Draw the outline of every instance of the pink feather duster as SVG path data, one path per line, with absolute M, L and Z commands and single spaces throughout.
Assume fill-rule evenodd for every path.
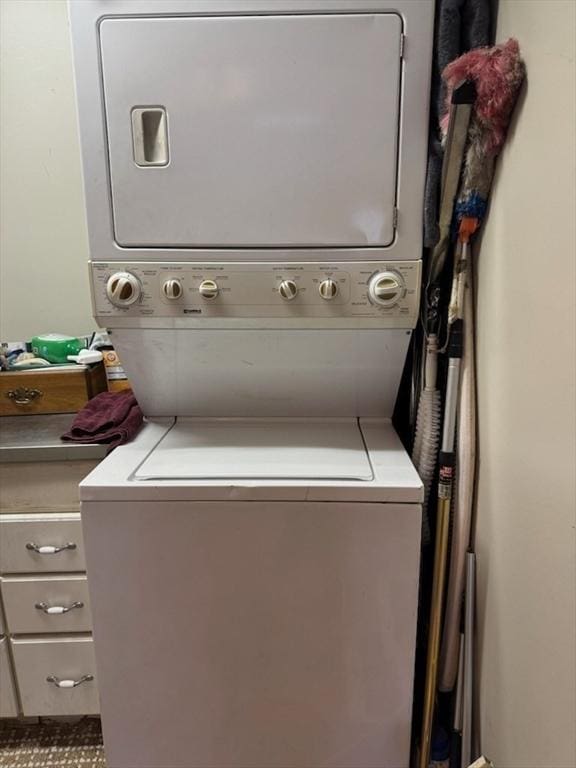
M 447 85 L 447 110 L 441 122 L 442 131 L 445 135 L 448 125 L 448 112 L 452 90 L 466 80 L 472 80 L 476 87 L 477 96 L 474 108 L 474 114 L 481 132 L 482 151 L 489 156 L 497 155 L 504 143 L 512 111 L 516 102 L 519 88 L 525 76 L 525 67 L 521 58 L 517 40 L 510 38 L 505 43 L 493 47 L 479 48 L 462 55 L 447 66 L 443 73 L 443 78 Z

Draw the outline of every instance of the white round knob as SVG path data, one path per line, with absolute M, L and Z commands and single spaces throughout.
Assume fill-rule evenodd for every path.
M 370 301 L 375 304 L 386 307 L 390 307 L 394 305 L 401 299 L 405 292 L 404 285 L 402 279 L 397 273 L 390 271 L 384 271 L 376 274 L 370 279 L 368 287 L 368 293 Z
M 142 291 L 141 285 L 137 277 L 128 272 L 116 272 L 107 280 L 106 289 L 107 297 L 114 306 L 121 307 L 127 307 L 133 304 L 140 298 Z
M 325 279 L 320 283 L 319 287 L 319 291 L 320 295 L 323 299 L 328 301 L 334 299 L 338 294 L 338 284 L 332 279 Z
M 177 300 L 181 298 L 183 293 L 182 283 L 178 279 L 172 278 L 167 280 L 163 284 L 162 289 L 164 294 L 167 299 L 172 300 Z
M 214 280 L 206 279 L 201 282 L 198 289 L 201 296 L 205 299 L 211 300 L 216 298 L 219 293 L 219 289 L 217 284 Z
M 293 280 L 288 279 L 281 282 L 278 289 L 281 296 L 284 300 L 289 301 L 295 299 L 298 293 L 298 288 L 296 284 Z

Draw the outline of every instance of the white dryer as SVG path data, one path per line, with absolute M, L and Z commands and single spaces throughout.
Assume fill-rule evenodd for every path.
M 148 421 L 135 441 L 114 451 L 80 486 L 105 747 L 109 768 L 398 768 L 409 765 L 422 494 L 421 483 L 390 422 L 411 332 L 417 320 L 421 269 L 422 206 L 427 144 L 427 111 L 434 8 L 432 0 L 70 0 L 90 244 L 93 307 L 98 323 L 108 328 Z

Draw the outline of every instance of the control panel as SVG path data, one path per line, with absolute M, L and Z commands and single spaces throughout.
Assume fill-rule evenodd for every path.
M 290 264 L 242 263 L 199 264 L 183 263 L 92 263 L 92 283 L 95 313 L 103 323 L 111 325 L 120 318 L 189 318 L 221 320 L 250 319 L 265 327 L 275 320 L 286 320 L 288 325 L 300 325 L 307 319 L 324 320 L 318 327 L 326 327 L 343 320 L 367 320 L 369 326 L 410 328 L 415 325 L 418 314 L 421 262 L 416 260 L 380 263 L 314 263 Z

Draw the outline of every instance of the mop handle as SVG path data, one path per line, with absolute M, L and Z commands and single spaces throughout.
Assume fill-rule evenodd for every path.
M 447 351 L 449 359 L 447 377 L 443 429 L 441 447 L 439 455 L 439 498 L 451 498 L 455 458 L 454 448 L 456 431 L 456 420 L 461 360 L 463 352 L 463 319 L 456 319 L 451 328 Z
M 449 117 L 441 175 L 439 224 L 441 230 L 449 230 L 451 224 L 454 205 L 457 195 L 468 136 L 469 125 L 476 96 L 476 90 L 474 82 L 470 80 L 466 80 L 452 92 Z
M 431 333 L 435 332 L 439 317 L 439 304 L 441 296 L 439 281 L 445 263 L 450 242 L 450 234 L 451 226 L 468 136 L 468 130 L 476 94 L 474 82 L 466 81 L 456 88 L 452 94 L 445 148 L 442 168 L 439 219 L 439 238 L 431 254 L 425 285 L 424 303 L 426 314 L 424 326 Z
M 476 231 L 479 225 L 479 219 L 465 214 L 461 219 L 459 226 L 458 243 L 459 247 L 455 255 L 454 270 L 448 313 L 448 321 L 449 333 L 451 328 L 456 320 L 463 317 L 464 307 L 464 299 L 465 287 L 470 266 L 470 242 L 471 238 Z

